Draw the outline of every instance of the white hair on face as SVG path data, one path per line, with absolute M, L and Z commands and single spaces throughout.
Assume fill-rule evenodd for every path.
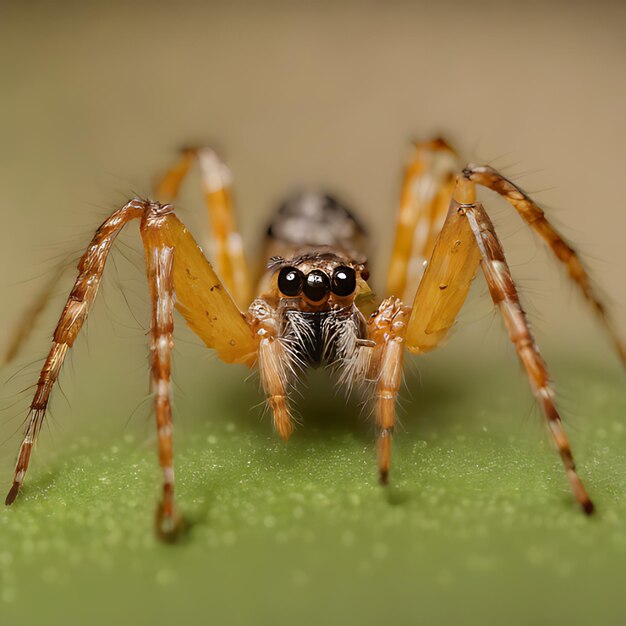
M 354 306 L 312 314 L 294 309 L 284 311 L 280 339 L 287 356 L 284 366 L 291 374 L 290 379 L 293 383 L 307 366 L 328 365 L 337 377 L 337 383 L 349 395 L 356 383 L 362 384 L 367 382 L 366 378 L 373 350 L 367 339 L 367 325 L 360 311 Z

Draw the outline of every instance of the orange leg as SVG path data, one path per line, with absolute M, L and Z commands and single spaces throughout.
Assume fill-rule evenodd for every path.
M 500 310 L 510 339 L 527 374 L 532 391 L 547 421 L 551 437 L 562 459 L 573 494 L 585 513 L 592 514 L 594 507 L 577 473 L 569 442 L 554 402 L 554 393 L 550 385 L 548 371 L 528 324 L 500 242 L 495 232 L 494 226 L 480 203 L 468 205 L 463 205 L 458 209 L 465 212 L 481 254 L 481 264 L 493 300 Z
M 565 265 L 571 279 L 577 284 L 584 296 L 598 315 L 603 325 L 613 341 L 623 364 L 626 366 L 626 347 L 619 337 L 608 314 L 606 306 L 598 295 L 595 287 L 579 256 L 547 219 L 542 209 L 522 190 L 491 167 L 468 165 L 463 172 L 465 178 L 495 191 L 505 198 L 517 211 L 526 222 L 549 247 L 557 259 Z
M 8 506 L 15 500 L 23 482 L 35 441 L 43 423 L 51 391 L 57 379 L 67 352 L 72 346 L 86 319 L 99 287 L 106 259 L 115 239 L 125 224 L 142 215 L 144 207 L 141 201 L 133 200 L 117 211 L 100 226 L 78 265 L 79 274 L 54 332 L 52 346 L 39 377 L 36 392 L 31 404 L 23 438 L 18 455 L 13 483 L 5 501 Z
M 163 477 L 162 498 L 157 510 L 156 523 L 156 531 L 160 538 L 166 541 L 173 541 L 183 526 L 182 519 L 175 509 L 174 496 L 173 433 L 171 399 L 171 353 L 173 346 L 173 331 L 174 327 L 173 314 L 173 263 L 175 251 L 172 247 L 165 246 L 151 247 L 146 246 L 146 266 L 152 306 L 152 318 L 150 336 L 151 385 L 154 396 L 159 454 L 159 460 Z
M 460 204 L 453 200 L 446 221 L 415 299 L 405 335 L 407 347 L 410 351 L 419 353 L 434 349 L 439 346 L 455 319 L 466 298 L 472 280 L 480 263 L 486 278 L 494 301 L 500 310 L 510 337 L 528 377 L 533 392 L 550 427 L 550 434 L 562 458 L 574 496 L 586 513 L 593 512 L 593 506 L 576 472 L 569 443 L 556 408 L 547 370 L 528 325 L 500 243 L 484 208 L 479 203 Z
M 422 353 L 438 348 L 446 337 L 466 299 L 480 262 L 480 255 L 466 219 L 457 212 L 457 205 L 453 201 L 446 219 L 413 302 L 405 336 L 407 349 L 414 353 Z
M 45 308 L 53 294 L 55 289 L 66 270 L 66 264 L 62 264 L 56 268 L 55 272 L 50 280 L 36 296 L 34 300 L 27 310 L 22 314 L 17 327 L 13 333 L 10 341 L 0 365 L 5 365 L 11 362 L 15 358 L 30 335 L 34 327 L 37 320 Z
M 454 186 L 454 178 L 459 169 L 456 153 L 441 138 L 431 141 L 413 144 L 413 151 L 404 176 L 392 255 L 387 280 L 387 294 L 399 297 L 405 301 L 412 300 L 445 219 Z
M 243 308 L 249 305 L 251 298 L 251 289 L 249 272 L 244 252 L 242 240 L 237 227 L 232 197 L 231 173 L 225 164 L 221 162 L 215 151 L 207 147 L 185 149 L 179 162 L 167 172 L 157 186 L 156 193 L 158 201 L 171 202 L 176 198 L 180 187 L 192 164 L 195 157 L 200 165 L 202 185 L 211 223 L 211 247 L 214 255 L 217 271 L 238 305 Z

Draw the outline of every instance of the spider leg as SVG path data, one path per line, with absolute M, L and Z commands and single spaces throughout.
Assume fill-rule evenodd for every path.
M 173 315 L 174 290 L 173 279 L 173 263 L 175 251 L 173 247 L 163 245 L 151 247 L 146 246 L 146 264 L 152 307 L 152 317 L 150 339 L 151 386 L 154 395 L 160 465 L 163 474 L 162 497 L 157 510 L 156 523 L 156 531 L 160 538 L 166 541 L 173 541 L 183 527 L 183 520 L 177 512 L 174 503 L 173 429 L 172 424 L 171 391 L 171 356 L 174 324 Z
M 440 346 L 455 321 L 458 314 L 465 301 L 480 262 L 480 255 L 467 219 L 456 210 L 457 204 L 453 201 L 415 296 L 405 335 L 407 350 L 416 353 L 428 352 Z M 471 195 L 472 189 L 462 189 L 460 195 Z
M 46 283 L 27 309 L 23 312 L 17 326 L 13 332 L 11 339 L 0 364 L 5 365 L 13 361 L 30 335 L 38 318 L 45 309 L 54 291 L 68 267 L 66 263 L 61 263 L 56 269 L 51 279 Z
M 549 247 L 557 259 L 566 266 L 569 276 L 578 286 L 586 299 L 595 311 L 615 345 L 622 362 L 626 367 L 626 345 L 621 341 L 604 304 L 598 294 L 596 288 L 579 256 L 547 219 L 542 209 L 522 190 L 494 169 L 488 166 L 477 166 L 469 164 L 463 171 L 463 176 L 467 179 L 495 191 L 506 199 L 517 211 L 524 220 L 533 230 Z
M 480 263 L 486 277 L 492 297 L 501 312 L 509 335 L 527 375 L 533 392 L 549 425 L 550 434 L 562 458 L 573 494 L 586 513 L 593 512 L 593 505 L 576 472 L 570 446 L 554 401 L 554 392 L 550 386 L 548 372 L 529 327 L 499 241 L 492 224 L 480 203 L 460 204 L 453 200 L 445 223 L 415 298 L 405 335 L 406 346 L 411 352 L 422 353 L 438 347 L 452 325 L 466 298 L 472 280 Z
M 57 379 L 67 352 L 71 347 L 80 331 L 97 294 L 107 256 L 115 239 L 124 225 L 142 214 L 143 207 L 140 201 L 135 200 L 128 203 L 108 218 L 98 229 L 85 253 L 78 263 L 79 275 L 70 294 L 53 335 L 53 343 L 40 374 L 35 394 L 31 403 L 23 438 L 18 455 L 13 483 L 4 503 L 10 505 L 16 498 L 28 468 L 31 454 L 35 441 L 43 423 L 51 391 Z
M 178 194 L 180 186 L 189 171 L 194 159 L 198 160 L 200 167 L 202 186 L 211 224 L 211 236 L 210 243 L 219 275 L 239 306 L 245 308 L 250 304 L 252 290 L 249 271 L 244 252 L 242 239 L 237 228 L 232 196 L 232 176 L 230 170 L 219 158 L 215 151 L 208 147 L 185 148 L 178 163 L 163 176 L 156 189 L 156 198 L 162 202 L 172 202 Z
M 176 307 L 196 334 L 226 362 L 237 362 L 251 365 L 255 362 L 257 341 L 246 319 L 239 310 L 190 234 L 174 214 L 171 206 L 134 198 L 109 217 L 99 228 L 78 264 L 79 274 L 54 333 L 52 347 L 42 369 L 31 406 L 18 456 L 13 483 L 5 502 L 8 506 L 14 501 L 23 482 L 35 441 L 43 422 L 51 391 L 57 379 L 65 357 L 81 329 L 97 294 L 107 258 L 115 239 L 123 227 L 134 219 L 141 219 L 140 229 L 146 252 L 148 274 L 152 298 L 153 320 L 151 335 L 152 359 L 152 372 L 159 437 L 160 457 L 164 475 L 164 494 L 159 521 L 162 534 L 177 528 L 173 499 L 171 451 L 171 417 L 169 405 L 169 356 L 171 348 L 171 285 L 176 293 Z
M 188 148 L 183 150 L 181 158 L 162 178 L 156 188 L 156 199 L 165 203 L 173 201 L 177 196 L 182 183 L 188 173 L 196 157 L 201 165 L 202 183 L 212 226 L 212 247 L 215 251 L 218 272 L 239 306 L 243 308 L 248 306 L 251 296 L 250 274 L 246 261 L 241 238 L 237 228 L 232 200 L 231 177 L 229 170 L 219 159 L 214 151 L 209 148 Z M 66 269 L 66 265 L 62 264 L 57 269 L 52 278 L 35 297 L 32 303 L 22 316 L 10 340 L 0 364 L 4 365 L 9 363 L 14 359 L 29 336 L 37 319 L 44 309 Z
M 395 415 L 395 404 L 402 378 L 404 345 L 404 336 L 409 309 L 397 298 L 391 297 L 382 302 L 378 309 L 369 319 L 370 338 L 376 343 L 370 376 L 375 382 L 375 410 L 377 433 L 377 453 L 381 485 L 387 485 L 391 461 L 391 439 L 396 420 Z
M 413 144 L 411 156 L 405 170 L 397 219 L 395 236 L 387 279 L 387 294 L 399 297 L 405 301 L 412 300 L 425 269 L 426 262 L 430 259 L 437 237 L 444 223 L 455 182 L 455 176 L 459 169 L 458 156 L 442 138 Z
M 568 438 L 563 427 L 561 418 L 554 403 L 554 393 L 550 385 L 547 367 L 539 352 L 538 347 L 528 325 L 526 317 L 519 300 L 518 294 L 501 246 L 492 223 L 481 204 L 477 203 L 469 205 L 461 205 L 458 210 L 464 211 L 476 240 L 481 256 L 481 264 L 493 300 L 500 310 L 510 339 L 527 374 L 532 391 L 540 406 L 549 426 L 549 432 L 564 464 L 572 492 L 586 514 L 592 514 L 594 507 L 577 473 Z
M 369 319 L 370 336 L 376 343 L 370 376 L 375 380 L 376 423 L 378 430 L 378 459 L 381 484 L 387 484 L 391 457 L 391 437 L 395 423 L 395 404 L 402 377 L 403 354 L 405 343 L 409 350 L 422 352 L 435 348 L 447 333 L 463 303 L 479 264 L 479 255 L 466 221 L 450 211 L 443 225 L 439 224 L 442 198 L 450 205 L 450 194 L 460 201 L 469 202 L 476 200 L 473 182 L 460 178 L 454 179 L 450 173 L 450 180 L 437 187 L 431 178 L 432 172 L 426 171 L 426 185 L 436 189 L 436 195 L 431 197 L 430 211 L 427 216 L 428 237 L 438 236 L 435 243 L 428 243 L 418 248 L 419 254 L 430 254 L 414 303 L 425 303 L 424 307 L 415 305 L 412 310 L 393 296 L 386 299 Z M 447 150 L 447 160 L 453 152 L 442 142 L 433 142 L 419 147 L 424 151 Z M 418 160 L 414 168 L 421 172 L 425 164 Z M 401 217 L 398 225 L 399 233 L 403 226 Z M 406 203 L 406 212 L 412 210 Z M 417 202 L 413 208 L 421 206 Z
M 146 212 L 141 223 L 140 230 L 145 246 L 151 247 L 166 245 L 175 248 L 175 258 L 173 268 L 174 289 L 176 296 L 175 306 L 190 327 L 204 342 L 207 347 L 215 350 L 222 361 L 229 363 L 243 363 L 251 367 L 256 360 L 256 351 L 258 342 L 245 316 L 239 309 L 220 279 L 185 226 L 175 215 L 170 205 L 154 204 L 157 208 Z

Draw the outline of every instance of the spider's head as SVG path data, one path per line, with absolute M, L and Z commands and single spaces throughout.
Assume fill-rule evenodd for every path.
M 303 311 L 327 311 L 351 306 L 357 297 L 371 292 L 366 282 L 369 276 L 366 262 L 343 256 L 331 248 L 316 248 L 315 250 L 307 251 L 290 258 L 272 257 L 267 268 L 274 272 L 272 280 L 273 290 L 278 299 L 291 308 L 297 308 Z

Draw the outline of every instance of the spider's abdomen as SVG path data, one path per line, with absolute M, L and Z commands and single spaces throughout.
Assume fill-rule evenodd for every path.
M 319 193 L 301 193 L 290 198 L 280 207 L 267 232 L 270 250 L 269 256 L 286 256 L 301 249 L 326 247 L 335 249 L 356 258 L 365 256 L 366 232 L 353 213 L 331 195 Z

